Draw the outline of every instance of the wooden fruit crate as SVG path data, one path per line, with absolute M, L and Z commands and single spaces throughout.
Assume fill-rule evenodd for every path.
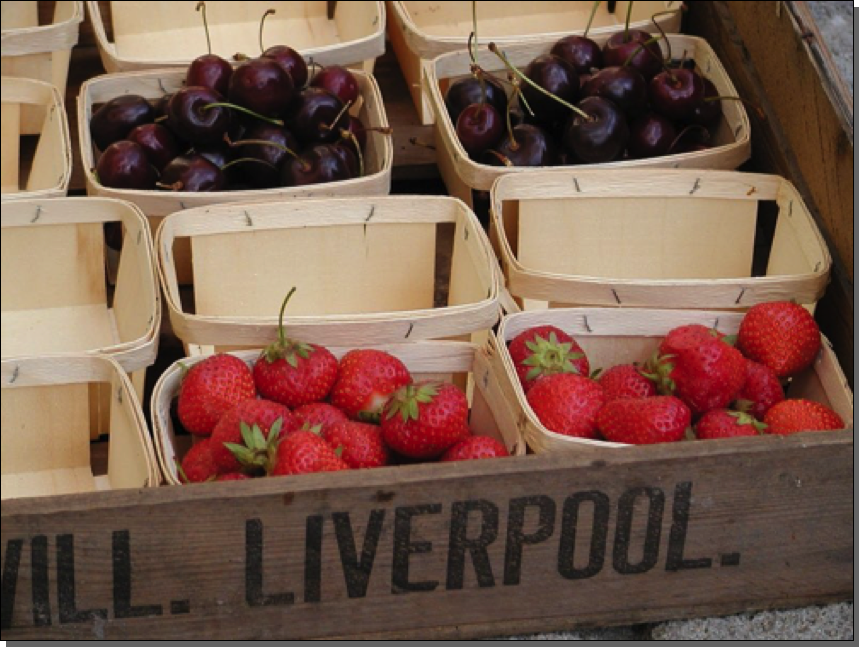
M 467 50 L 438 56 L 425 70 L 424 83 L 435 117 L 434 134 L 439 170 L 450 195 L 460 198 L 467 204 L 472 205 L 472 190 L 488 191 L 500 175 L 524 173 L 529 175 L 535 169 L 526 167 L 497 167 L 479 163 L 470 158 L 460 143 L 444 104 L 443 96 L 451 81 L 470 74 L 471 59 Z M 582 167 L 589 169 L 640 168 L 664 168 L 735 169 L 750 157 L 750 126 L 748 116 L 743 104 L 737 101 L 722 101 L 723 119 L 713 134 L 712 149 L 638 160 L 626 160 L 602 164 L 590 164 Z M 703 39 L 682 35 L 668 35 L 668 39 L 674 56 L 681 56 L 685 51 L 687 57 L 695 62 L 697 69 L 713 82 L 721 96 L 737 96 L 737 92 L 713 49 Z M 555 41 L 544 41 L 525 45 L 507 47 L 503 49 L 512 64 L 521 70 L 537 56 L 548 53 Z M 505 78 L 506 72 L 503 63 L 488 50 L 481 48 L 478 57 L 480 65 L 487 71 Z M 594 40 L 601 44 L 609 37 L 594 35 Z M 667 55 L 667 46 L 664 40 L 658 42 Z
M 4 76 L 33 79 L 43 81 L 56 87 L 62 96 L 65 92 L 72 48 L 78 43 L 79 26 L 84 17 L 83 1 L 61 0 L 50 3 L 31 0 L 5 0 L 2 4 L 2 33 L 0 37 L 2 52 L 0 59 L 0 75 Z M 22 133 L 27 134 L 38 134 L 42 129 L 42 115 L 32 114 L 22 119 Z M 51 23 L 39 24 L 39 5 L 54 5 Z
M 38 198 L 42 199 L 66 195 L 71 174 L 72 158 L 67 117 L 61 96 L 54 86 L 34 80 L 4 77 L 0 81 L 2 88 L 2 122 L 0 134 L 0 145 L 2 149 L 2 167 L 0 171 L 0 183 L 3 201 Z M 38 128 L 34 131 L 28 130 L 28 124 L 38 120 Z
M 542 425 L 528 403 L 506 346 L 517 334 L 537 325 L 554 325 L 571 335 L 581 345 L 593 369 L 600 368 L 606 369 L 618 364 L 647 361 L 670 330 L 680 325 L 700 324 L 729 335 L 737 333 L 744 314 L 738 313 L 703 311 L 606 308 L 571 308 L 518 313 L 504 318 L 493 341 L 506 370 L 504 374 L 509 382 L 508 390 L 515 392 L 518 406 L 523 415 L 520 431 L 533 452 L 565 452 L 603 457 L 607 451 L 631 451 L 635 447 L 605 441 L 574 438 L 553 432 Z M 853 394 L 828 341 L 824 339 L 823 347 L 813 366 L 791 380 L 786 396 L 793 398 L 806 398 L 820 402 L 834 409 L 853 430 Z M 680 443 L 681 450 L 694 455 L 699 446 L 722 441 L 689 441 Z M 773 443 L 771 435 L 754 439 L 763 443 Z
M 2 358 L 55 354 L 102 354 L 111 356 L 132 378 L 138 393 L 142 395 L 145 371 L 156 359 L 161 312 L 151 235 L 147 221 L 133 204 L 105 198 L 64 198 L 47 201 L 33 200 L 3 203 L 2 216 Z M 113 227 L 111 246 L 119 247 L 117 275 L 109 275 L 106 260 L 109 250 L 107 236 L 109 227 Z
M 471 3 L 432 1 L 389 1 L 385 3 L 389 13 L 388 34 L 422 123 L 431 124 L 434 120 L 433 112 L 423 88 L 422 72 L 426 65 L 439 55 L 467 48 L 469 35 L 473 28 Z M 493 41 L 504 47 L 532 42 L 554 41 L 570 34 L 582 33 L 587 25 L 592 5 L 586 2 L 564 1 L 532 3 L 482 1 L 477 4 L 478 35 L 482 42 Z M 624 28 L 628 2 L 601 3 L 597 11 L 589 35 L 609 35 Z M 656 13 L 679 8 L 680 3 L 670 0 L 650 0 L 633 3 L 631 28 L 655 31 L 654 22 L 651 18 Z M 680 32 L 680 12 L 657 17 L 655 21 L 665 33 Z
M 361 1 L 336 3 L 316 1 L 292 2 L 213 2 L 206 5 L 212 52 L 228 59 L 238 52 L 253 56 L 259 53 L 259 27 L 262 16 L 270 8 L 276 12 L 265 21 L 264 46 L 288 45 L 322 65 L 355 65 L 370 73 L 376 60 L 385 50 L 385 11 L 382 1 Z M 200 13 L 194 10 L 198 2 L 189 0 L 178 2 L 110 2 L 110 14 L 102 15 L 101 3 L 93 1 L 86 2 L 103 64 L 108 72 L 134 71 L 166 67 L 185 67 L 195 58 L 207 52 L 207 42 Z
M 231 204 L 177 212 L 164 220 L 156 239 L 161 277 L 174 333 L 188 345 L 259 348 L 277 339 L 278 314 L 283 299 L 293 286 L 297 289 L 288 306 L 285 319 L 287 334 L 311 342 L 342 346 L 450 337 L 488 330 L 498 321 L 500 281 L 494 256 L 485 233 L 473 213 L 459 201 L 447 197 L 413 196 L 406 197 L 352 198 L 252 204 Z M 175 257 L 175 248 L 191 239 L 194 304 L 183 303 Z
M 524 309 L 579 305 L 722 309 L 744 309 L 761 302 L 793 299 L 812 308 L 826 291 L 832 262 L 827 246 L 803 199 L 792 184 L 777 176 L 730 172 L 689 170 L 615 170 L 610 173 L 579 168 L 501 176 L 492 188 L 492 225 L 508 289 Z
M 18 500 L 24 505 L 38 507 L 43 497 L 53 501 L 59 495 L 89 493 L 109 490 L 134 489 L 157 486 L 160 481 L 152 445 L 139 402 L 131 384 L 121 367 L 109 356 L 84 356 L 15 358 L 2 360 L 2 501 Z M 109 436 L 91 444 L 91 421 L 97 417 L 91 409 L 103 405 L 108 407 Z M 106 404 L 93 395 L 103 388 L 111 394 Z M 10 565 L 12 547 L 4 543 L 7 550 L 5 564 Z M 4 590 L 4 599 L 15 596 L 14 588 Z M 106 467 L 100 459 L 106 455 Z
M 462 342 L 425 341 L 385 345 L 375 345 L 371 347 L 393 354 L 405 364 L 416 380 L 434 380 L 457 384 L 471 393 L 469 425 L 474 435 L 491 437 L 503 442 L 513 456 L 525 455 L 525 444 L 518 432 L 509 394 L 500 389 L 507 385 L 500 380 L 484 351 L 478 346 Z M 162 472 L 168 484 L 177 485 L 181 484 L 177 467 L 192 440 L 186 435 L 178 437 L 171 416 L 171 409 L 186 370 L 206 358 L 198 357 L 181 360 L 165 370 L 154 389 L 151 402 L 154 440 Z M 252 367 L 260 355 L 259 349 L 233 353 Z M 353 347 L 332 347 L 328 348 L 339 359 Z M 413 465 L 387 468 L 402 475 L 407 475 Z

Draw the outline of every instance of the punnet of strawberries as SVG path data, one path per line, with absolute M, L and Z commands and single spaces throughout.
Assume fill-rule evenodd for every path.
M 527 401 L 537 418 L 550 431 L 572 437 L 639 445 L 698 439 L 703 440 L 767 434 L 786 435 L 806 431 L 840 430 L 846 427 L 845 421 L 827 405 L 800 398 L 786 399 L 785 388 L 791 378 L 810 368 L 821 349 L 821 332 L 809 311 L 793 302 L 773 302 L 756 305 L 747 312 L 735 337 L 729 337 L 699 324 L 681 325 L 668 333 L 647 363 L 618 365 L 591 374 L 588 359 L 576 340 L 555 326 L 539 326 L 522 331 L 507 346 Z
M 473 435 L 468 425 L 469 407 L 465 393 L 455 385 L 434 381 L 416 381 L 403 362 L 389 353 L 374 349 L 352 349 L 339 360 L 324 346 L 287 338 L 282 327 L 283 308 L 279 339 L 262 351 L 252 367 L 231 354 L 215 354 L 193 365 L 184 376 L 178 393 L 177 414 L 181 426 L 196 439 L 178 466 L 180 481 L 190 483 L 371 468 L 422 461 L 456 461 L 509 456 L 506 446 L 493 438 Z

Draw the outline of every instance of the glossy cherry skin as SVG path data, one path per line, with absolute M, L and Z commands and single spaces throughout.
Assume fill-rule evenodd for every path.
M 201 86 L 210 88 L 223 96 L 227 96 L 230 81 L 233 71 L 232 65 L 221 57 L 214 54 L 205 54 L 194 59 L 189 66 L 186 73 L 185 84 L 189 86 Z
M 313 76 L 310 81 L 310 86 L 324 89 L 330 92 L 341 100 L 344 104 L 357 101 L 359 94 L 359 86 L 356 77 L 347 69 L 341 66 L 336 65 L 332 65 L 322 69 Z
M 689 123 L 696 124 L 711 128 L 717 126 L 722 117 L 722 113 L 721 100 L 706 100 L 711 97 L 715 98 L 719 96 L 718 91 L 713 83 L 705 77 L 701 77 L 704 87 L 704 99 L 693 110 L 691 115 L 688 119 Z
M 166 188 L 176 191 L 205 192 L 222 191 L 226 186 L 226 181 L 222 170 L 200 154 L 190 154 L 177 157 L 166 166 L 159 181 L 160 188 Z
M 292 78 L 277 61 L 269 58 L 258 58 L 249 60 L 236 67 L 230 79 L 228 95 L 229 101 L 264 116 L 275 118 L 283 116 L 296 94 Z
M 630 158 L 637 159 L 656 157 L 667 154 L 678 133 L 672 121 L 654 112 L 650 112 L 639 116 L 633 120 L 630 126 L 630 137 L 627 149 Z
M 579 35 L 570 35 L 558 40 L 552 48 L 550 54 L 555 55 L 573 65 L 579 74 L 590 74 L 593 68 L 599 69 L 603 67 L 603 57 L 601 48 L 597 43 L 586 37 Z
M 511 166 L 526 167 L 551 166 L 556 164 L 558 159 L 558 148 L 550 134 L 543 128 L 530 124 L 519 124 L 512 129 L 516 144 L 508 136 L 504 136 L 501 141 L 492 150 L 482 153 L 480 162 L 495 166 L 506 165 L 505 159 Z
M 588 97 L 577 104 L 578 108 L 588 114 L 589 120 L 575 113 L 569 120 L 563 136 L 563 147 L 578 160 L 585 163 L 602 163 L 614 161 L 621 157 L 626 147 L 629 137 L 629 131 L 624 113 L 612 101 L 599 97 Z
M 451 84 L 446 92 L 444 101 L 452 124 L 455 126 L 461 112 L 468 106 L 475 103 L 481 103 L 483 96 L 480 81 L 472 76 L 459 78 Z M 486 102 L 492 105 L 500 115 L 506 115 L 508 100 L 503 86 L 493 79 L 485 78 Z
M 311 185 L 349 179 L 352 177 L 347 164 L 338 152 L 334 151 L 332 145 L 318 144 L 305 151 L 297 158 L 286 159 L 281 171 L 281 185 L 286 187 Z
M 194 144 L 216 143 L 222 141 L 224 135 L 230 126 L 231 116 L 228 108 L 218 106 L 207 108 L 210 104 L 222 102 L 223 97 L 211 89 L 200 86 L 189 86 L 178 90 L 171 98 L 167 108 L 167 124 L 176 135 Z
M 587 81 L 582 88 L 582 97 L 599 96 L 610 100 L 623 110 L 630 118 L 640 114 L 646 110 L 648 101 L 648 85 L 639 71 L 630 66 L 625 67 L 610 67 L 600 70 Z
M 357 139 L 362 151 L 366 150 L 367 138 L 367 131 L 359 118 L 353 115 L 349 115 L 346 129 L 354 135 Z
M 603 47 L 603 62 L 606 67 L 623 66 L 633 53 L 637 52 L 628 65 L 635 67 L 644 76 L 645 80 L 649 80 L 663 68 L 663 56 L 657 41 L 641 48 L 641 46 L 654 38 L 651 34 L 640 30 L 630 29 L 627 34 L 623 31 L 615 33 L 608 39 Z
M 541 55 L 531 61 L 523 72 L 529 79 L 552 94 L 564 100 L 568 103 L 574 103 L 579 96 L 580 88 L 580 81 L 575 68 L 568 62 L 556 56 L 548 55 Z M 522 89 L 522 94 L 539 122 L 548 125 L 567 119 L 570 109 L 548 96 L 540 92 L 529 84 L 523 82 Z
M 90 121 L 90 132 L 94 143 L 99 150 L 103 151 L 111 144 L 124 138 L 136 126 L 154 121 L 155 111 L 152 105 L 142 96 L 129 94 L 113 98 L 104 104 L 97 110 L 93 114 Z
M 165 127 L 159 124 L 144 124 L 135 128 L 126 136 L 128 140 L 136 143 L 142 147 L 150 162 L 159 172 L 175 157 L 180 153 L 179 145 L 171 132 Z
M 663 71 L 652 78 L 649 84 L 649 97 L 652 109 L 658 113 L 672 120 L 685 121 L 691 118 L 695 110 L 703 101 L 705 89 L 702 78 L 696 72 L 686 69 L 678 69 L 670 71 Z
M 278 45 L 270 47 L 264 51 L 261 57 L 275 60 L 291 77 L 295 90 L 303 89 L 307 83 L 308 77 L 308 70 L 307 65 L 303 57 L 295 50 L 290 47 L 283 45 Z
M 339 129 L 348 127 L 348 113 L 343 111 L 343 104 L 339 98 L 325 89 L 311 86 L 299 93 L 286 118 L 288 128 L 294 134 L 301 144 L 305 146 L 316 143 L 333 143 L 340 138 Z
M 277 186 L 280 178 L 280 168 L 286 159 L 292 157 L 289 152 L 285 151 L 282 147 L 290 148 L 296 155 L 300 149 L 297 140 L 287 129 L 262 122 L 260 122 L 246 129 L 244 140 L 254 140 L 270 142 L 275 145 L 255 144 L 241 145 L 234 148 L 236 158 L 249 158 L 261 161 L 266 164 L 250 164 L 232 167 L 237 169 L 248 184 L 256 188 L 267 188 Z
M 106 147 L 98 159 L 96 166 L 98 181 L 104 186 L 117 189 L 133 189 L 146 190 L 154 188 L 158 173 L 149 161 L 143 148 L 134 142 L 124 140 L 120 140 Z
M 331 149 L 340 157 L 346 165 L 349 171 L 350 177 L 355 178 L 361 176 L 358 158 L 355 152 L 354 143 L 344 138 L 339 141 L 330 145 Z
M 192 152 L 200 155 L 212 162 L 217 167 L 221 168 L 236 157 L 234 150 L 222 141 L 221 143 L 195 145 Z
M 461 113 L 456 124 L 456 133 L 463 147 L 471 158 L 477 159 L 483 151 L 495 145 L 503 136 L 505 128 L 504 121 L 495 108 L 488 104 L 472 104 Z
M 154 110 L 154 119 L 157 119 L 161 117 L 166 117 L 168 104 L 173 95 L 170 93 L 164 95 L 157 99 L 149 100 Z

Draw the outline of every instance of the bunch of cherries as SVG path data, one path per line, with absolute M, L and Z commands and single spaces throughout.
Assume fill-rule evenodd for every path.
M 99 183 L 112 188 L 153 189 L 195 192 L 301 186 L 361 177 L 364 173 L 363 155 L 368 129 L 349 110 L 359 98 L 359 85 L 354 75 L 342 66 L 323 67 L 310 78 L 307 64 L 299 53 L 285 45 L 262 48 L 262 26 L 271 9 L 263 17 L 260 28 L 261 56 L 252 59 L 237 53 L 238 66 L 210 52 L 191 62 L 182 88 L 153 102 L 134 94 L 121 95 L 102 105 L 92 116 L 90 130 L 94 144 L 101 151 L 95 170 Z M 205 26 L 205 3 L 199 2 L 196 10 L 202 10 Z
M 481 68 L 472 53 L 472 75 L 452 82 L 445 96 L 445 104 L 461 144 L 473 161 L 494 166 L 545 166 L 605 163 L 629 159 L 641 159 L 705 149 L 722 117 L 721 100 L 736 97 L 720 97 L 713 83 L 696 71 L 694 61 L 673 59 L 669 43 L 667 59 L 663 55 L 658 42 L 666 37 L 628 28 L 628 16 L 626 29 L 611 36 L 602 48 L 585 35 L 571 35 L 558 40 L 547 54 L 536 57 L 520 72 L 493 42 L 488 48 L 503 62 L 509 74 L 502 80 Z M 502 82 L 512 85 L 512 93 L 509 98 Z

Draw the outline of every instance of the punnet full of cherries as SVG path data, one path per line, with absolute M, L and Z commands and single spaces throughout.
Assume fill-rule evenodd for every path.
M 707 150 L 722 117 L 721 100 L 741 100 L 719 95 L 715 85 L 700 73 L 686 52 L 672 52 L 670 41 L 663 35 L 629 28 L 632 1 L 627 12 L 625 29 L 612 35 L 602 47 L 586 36 L 600 2 L 595 2 L 585 34 L 566 36 L 555 43 L 548 54 L 540 55 L 520 71 L 493 42 L 488 49 L 502 61 L 508 73 L 504 79 L 487 71 L 477 63 L 475 33 L 470 39 L 471 75 L 452 82 L 445 95 L 445 104 L 458 138 L 471 159 L 492 166 L 546 166 L 603 163 Z M 666 44 L 667 56 L 663 57 L 660 40 Z M 512 88 L 509 97 L 504 85 Z
M 187 69 L 184 87 L 153 102 L 133 93 L 111 99 L 94 111 L 90 123 L 91 139 L 100 152 L 95 170 L 99 183 L 110 188 L 199 192 L 301 186 L 349 179 L 364 176 L 363 154 L 368 130 L 349 110 L 359 98 L 359 85 L 354 75 L 342 66 L 325 66 L 311 75 L 305 60 L 296 50 L 282 44 L 264 49 L 262 35 L 266 17 L 275 12 L 269 9 L 260 22 L 260 57 L 252 58 L 237 53 L 238 66 L 211 52 L 203 1 L 196 6 L 202 13 L 210 52 L 195 59 Z

